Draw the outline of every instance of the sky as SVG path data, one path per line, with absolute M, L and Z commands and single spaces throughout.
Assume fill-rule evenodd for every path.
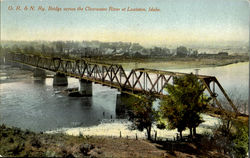
M 144 46 L 161 45 L 181 45 L 186 44 L 217 45 L 237 42 L 244 43 L 248 43 L 249 39 L 249 2 L 246 0 L 66 0 L 1 0 L 1 40 L 23 40 L 27 41 L 36 40 L 47 40 L 51 41 L 58 40 L 73 40 L 77 41 L 88 40 L 95 40 L 111 42 L 115 42 L 119 41 L 126 42 L 137 42 Z M 85 7 L 98 8 L 107 8 L 111 7 L 118 8 L 146 8 L 147 11 L 149 7 L 161 9 L 157 12 L 121 11 L 85 11 Z M 62 8 L 75 8 L 82 7 L 83 11 L 48 11 L 49 6 Z M 26 11 L 22 8 L 26 7 L 35 6 L 35 11 Z M 38 11 L 39 6 L 45 7 L 45 11 Z M 17 6 L 20 6 L 22 10 L 18 11 L 15 10 Z M 14 10 L 9 10 L 11 6 Z

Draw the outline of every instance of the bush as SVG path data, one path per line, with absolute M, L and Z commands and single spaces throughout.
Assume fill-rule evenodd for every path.
M 237 129 L 236 133 L 234 133 L 232 137 L 233 137 L 233 148 L 232 152 L 236 157 L 243 158 L 247 156 L 249 144 L 248 140 L 249 136 L 248 137 L 249 130 L 247 126 L 243 126 L 237 125 Z
M 248 133 L 249 129 L 248 126 L 238 121 L 233 121 L 232 119 L 228 118 L 226 121 L 226 119 L 222 121 L 222 123 L 218 128 L 214 130 L 214 135 L 215 145 L 224 150 L 224 153 L 230 155 L 230 157 L 243 158 L 247 156 L 249 143 L 248 142 L 248 137 L 249 139 Z

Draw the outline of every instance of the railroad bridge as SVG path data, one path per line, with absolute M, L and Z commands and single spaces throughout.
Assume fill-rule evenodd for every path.
M 97 83 L 114 88 L 118 89 L 120 92 L 135 95 L 139 93 L 148 92 L 156 96 L 160 97 L 166 95 L 166 91 L 165 93 L 164 90 L 165 85 L 169 83 L 172 84 L 174 76 L 180 76 L 185 75 L 188 73 L 183 73 L 141 68 L 133 69 L 129 71 L 125 71 L 122 65 L 116 64 L 112 64 L 101 62 L 94 61 L 86 58 L 76 59 L 71 59 L 55 57 L 50 57 L 41 55 L 37 55 L 20 53 L 6 53 L 5 56 L 6 60 L 31 66 L 36 67 L 36 74 L 44 74 L 42 70 L 47 70 L 51 71 L 56 72 L 53 83 L 55 85 L 62 85 L 67 84 L 67 76 L 78 78 L 80 81 L 80 87 L 79 91 L 83 94 L 88 95 L 92 95 L 92 82 Z M 224 110 L 225 108 L 219 100 L 218 98 L 218 94 L 226 98 L 233 112 L 238 113 L 237 109 L 228 95 L 215 76 L 197 75 L 197 79 L 201 81 L 204 86 L 204 90 L 208 92 L 207 93 L 213 100 L 213 102 L 219 109 Z

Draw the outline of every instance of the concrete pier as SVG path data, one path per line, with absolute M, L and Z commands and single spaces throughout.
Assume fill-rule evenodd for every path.
M 54 75 L 53 82 L 53 86 L 67 86 L 68 85 L 67 76 L 63 74 L 59 73 L 56 73 L 56 75 Z
M 126 93 L 122 93 L 121 91 L 121 94 L 117 94 L 116 99 L 116 117 L 118 118 L 122 118 L 126 117 L 126 114 L 129 109 L 131 109 L 131 108 L 138 100 L 139 99 L 134 96 L 130 95 Z
M 33 77 L 37 77 L 46 78 L 46 72 L 44 70 L 37 68 L 35 68 L 33 73 Z M 25 66 L 22 68 L 25 69 Z
M 87 80 L 80 79 L 79 82 L 80 86 L 79 87 L 79 93 L 83 96 L 92 96 L 92 82 Z
M 126 109 L 126 103 L 127 95 L 123 93 L 119 94 L 117 94 L 116 101 L 116 111 L 117 115 L 123 115 L 125 113 Z

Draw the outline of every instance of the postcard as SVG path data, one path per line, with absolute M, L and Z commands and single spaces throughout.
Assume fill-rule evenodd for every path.
M 244 0 L 89 0 L 1 0 L 0 85 L 0 157 L 28 156 L 41 157 L 222 157 L 248 157 L 249 124 L 249 27 L 249 1 Z

